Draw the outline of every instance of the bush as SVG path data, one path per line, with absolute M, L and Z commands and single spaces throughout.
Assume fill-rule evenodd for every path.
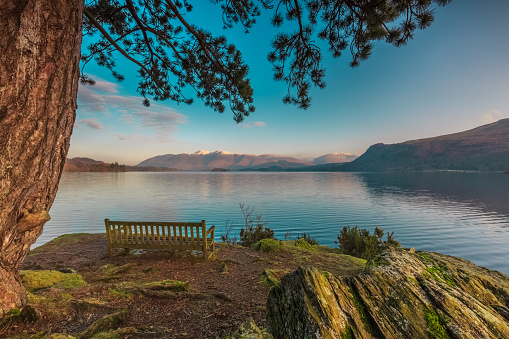
M 313 245 L 319 245 L 319 241 L 313 238 L 305 233 L 304 232 L 301 236 L 297 236 L 297 240 L 301 239 L 305 240 L 308 244 Z
M 240 232 L 240 244 L 243 246 L 248 247 L 254 244 L 263 239 L 274 239 L 274 231 L 269 228 L 263 226 L 267 225 L 267 221 L 263 220 L 263 216 L 260 214 L 255 214 L 254 207 L 250 207 L 241 203 L 239 205 L 242 212 L 245 223 L 245 227 L 242 228 Z
M 250 225 L 245 229 L 241 229 L 240 234 L 240 244 L 243 246 L 248 247 L 258 242 L 263 239 L 274 239 L 274 231 L 261 225 L 254 226 Z
M 277 253 L 282 246 L 282 244 L 279 240 L 271 239 L 263 239 L 259 241 L 252 245 L 253 248 L 261 252 L 273 253 Z
M 387 233 L 387 240 L 383 242 L 382 238 L 384 234 L 383 230 L 377 227 L 376 227 L 372 235 L 367 229 L 359 229 L 356 225 L 355 227 L 345 226 L 339 234 L 337 243 L 342 253 L 358 257 L 364 259 L 369 260 L 380 254 L 381 251 L 391 247 L 401 247 L 400 243 L 394 239 L 393 234 L 395 232 Z
M 237 237 L 230 237 L 230 233 L 233 227 L 234 227 L 234 223 L 227 219 L 226 224 L 225 222 L 224 232 L 224 234 L 222 230 L 220 237 L 221 241 L 227 244 L 236 244 L 237 242 Z
M 303 248 L 309 250 L 313 249 L 313 246 L 307 242 L 304 238 L 298 238 L 295 243 L 295 246 L 301 248 Z

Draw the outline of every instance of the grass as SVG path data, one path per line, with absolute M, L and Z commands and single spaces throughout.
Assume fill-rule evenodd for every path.
M 431 337 L 435 339 L 448 339 L 451 337 L 447 333 L 444 327 L 446 324 L 446 320 L 434 311 L 434 310 L 426 308 L 424 311 L 426 323 Z
M 292 261 L 297 265 L 309 265 L 311 264 L 320 270 L 327 271 L 336 276 L 344 275 L 346 276 L 361 272 L 365 268 L 367 261 L 363 259 L 339 253 L 339 249 L 325 246 L 315 246 L 311 249 L 307 249 L 302 247 L 297 247 L 294 240 L 283 241 L 284 246 L 279 250 L 278 256 L 292 257 Z

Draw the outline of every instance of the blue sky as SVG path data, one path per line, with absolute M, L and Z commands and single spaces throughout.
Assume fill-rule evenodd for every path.
M 133 66 L 119 58 L 120 72 L 127 77 L 123 83 L 115 82 L 106 69 L 89 64 L 85 71 L 97 80 L 97 86 L 79 87 L 77 116 L 68 157 L 88 157 L 103 161 L 136 164 L 152 156 L 171 153 L 191 153 L 201 150 L 256 154 L 276 153 L 310 159 L 327 153 L 344 152 L 360 155 L 371 145 L 378 142 L 391 143 L 458 132 L 509 117 L 509 0 L 453 0 L 450 5 L 437 9 L 434 23 L 426 30 L 417 32 L 414 39 L 406 46 L 399 48 L 377 42 L 371 57 L 355 69 L 349 68 L 350 56 L 347 52 L 339 59 L 325 58 L 327 87 L 322 90 L 312 89 L 313 104 L 307 111 L 281 102 L 287 85 L 273 81 L 272 67 L 266 59 L 275 30 L 269 24 L 270 14 L 264 11 L 249 34 L 245 35 L 241 26 L 224 31 L 222 27 L 220 8 L 205 1 L 197 2 L 188 20 L 219 35 L 224 35 L 240 49 L 250 68 L 249 76 L 253 87 L 256 110 L 243 124 L 235 124 L 232 112 L 216 113 L 197 100 L 191 105 L 178 105 L 171 101 L 155 102 L 148 109 L 142 106 L 142 99 L 136 92 L 137 82 Z

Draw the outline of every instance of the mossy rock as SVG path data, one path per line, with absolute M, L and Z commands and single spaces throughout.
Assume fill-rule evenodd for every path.
M 252 245 L 252 248 L 261 252 L 273 253 L 277 253 L 279 250 L 283 245 L 281 241 L 273 239 L 263 239 L 259 241 Z
M 53 286 L 59 288 L 73 288 L 86 285 L 86 283 L 78 273 L 64 273 L 52 270 L 26 270 L 20 271 L 20 275 L 23 284 L 28 291 L 32 291 Z
M 289 273 L 289 270 L 269 269 L 265 269 L 262 274 L 262 281 L 269 285 L 271 287 L 275 286 L 279 286 L 280 282 L 280 277 L 285 274 Z
M 127 311 L 126 309 L 105 316 L 91 324 L 86 330 L 80 333 L 77 337 L 80 339 L 84 339 L 93 338 L 100 333 L 106 333 L 111 330 L 115 330 L 119 328 L 120 324 L 124 321 L 127 316 Z

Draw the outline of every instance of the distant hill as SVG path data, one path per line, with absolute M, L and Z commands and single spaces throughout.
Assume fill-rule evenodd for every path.
M 509 119 L 502 119 L 497 122 L 485 125 L 463 132 L 429 138 L 408 141 L 402 143 L 386 145 L 381 143 L 373 145 L 357 159 L 349 163 L 337 166 L 335 170 L 346 171 L 370 171 L 411 170 L 462 170 L 503 171 L 509 169 Z
M 341 163 L 350 162 L 356 159 L 357 157 L 358 156 L 348 153 L 331 153 L 316 158 L 313 160 L 313 164 L 317 165 L 321 165 L 333 163 Z
M 210 152 L 201 150 L 191 154 L 184 153 L 178 154 L 169 154 L 156 156 L 143 161 L 136 166 L 168 167 L 175 168 L 182 170 L 210 170 L 219 168 L 233 170 L 238 170 L 243 168 L 254 167 L 274 166 L 276 164 L 292 167 L 299 167 L 311 165 L 309 162 L 286 156 L 271 154 L 256 155 L 244 154 L 238 154 L 221 151 Z
M 107 163 L 88 158 L 75 157 L 77 158 L 67 159 L 64 165 L 64 172 L 141 172 L 148 171 L 146 172 L 160 171 L 178 171 L 177 169 L 162 167 L 146 167 L 148 166 L 141 167 L 137 167 L 115 163 Z
M 285 160 L 274 161 L 265 163 L 260 165 L 238 169 L 240 171 L 284 171 L 288 169 L 306 168 L 310 166 L 303 163 L 299 163 L 289 162 Z

